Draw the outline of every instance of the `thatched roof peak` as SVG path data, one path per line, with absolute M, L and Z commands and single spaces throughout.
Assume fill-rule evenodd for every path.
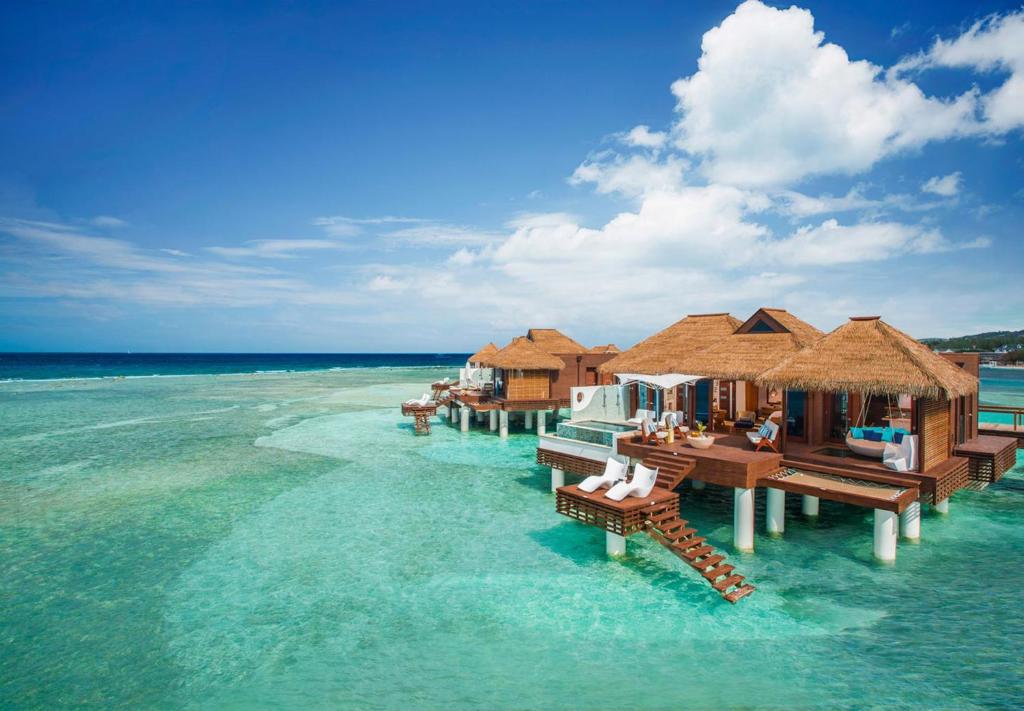
M 513 370 L 560 370 L 565 367 L 564 361 L 543 350 L 529 338 L 521 336 L 513 339 L 512 342 L 494 354 L 486 358 L 485 362 L 487 366 Z
M 921 397 L 948 398 L 975 393 L 978 388 L 978 379 L 954 365 L 911 337 L 877 317 L 855 317 L 760 375 L 756 382 L 761 385 L 813 391 L 837 392 L 848 391 L 870 394 L 909 394 Z
M 617 354 L 622 352 L 615 344 L 606 344 L 592 347 L 587 352 L 591 354 Z
M 641 342 L 600 366 L 599 370 L 604 373 L 634 373 L 650 375 L 673 373 L 696 373 L 688 367 L 687 359 L 732 334 L 743 323 L 727 313 L 689 315 Z
M 530 328 L 526 337 L 533 342 L 544 351 L 550 354 L 579 354 L 586 353 L 587 349 L 581 344 L 556 329 L 550 328 Z
M 499 348 L 492 342 L 490 342 L 468 358 L 468 363 L 485 363 L 486 358 L 498 352 Z

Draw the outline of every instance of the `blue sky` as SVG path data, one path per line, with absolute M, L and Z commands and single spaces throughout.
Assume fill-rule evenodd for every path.
M 728 310 L 742 318 L 761 305 L 782 306 L 827 330 L 851 315 L 877 313 L 917 337 L 1022 327 L 1024 254 L 1019 227 L 1024 217 L 1024 16 L 1018 3 L 908 2 L 764 4 L 710 3 L 518 4 L 7 3 L 0 27 L 0 350 L 406 351 L 471 350 L 537 326 L 559 326 L 583 342 L 630 344 L 687 313 Z

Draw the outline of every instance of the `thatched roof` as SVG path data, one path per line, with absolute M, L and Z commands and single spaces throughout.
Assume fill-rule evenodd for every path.
M 733 334 L 742 322 L 727 313 L 689 315 L 599 366 L 599 371 L 605 373 L 635 373 L 649 375 L 658 375 L 670 373 L 700 374 L 691 370 L 689 361 L 694 355 Z
M 585 347 L 556 329 L 541 329 L 533 328 L 528 330 L 527 338 L 533 342 L 544 351 L 550 354 L 580 354 L 588 352 Z
M 781 326 L 793 335 L 796 341 L 801 347 L 805 347 L 816 341 L 824 335 L 822 331 L 810 324 L 798 318 L 784 309 L 763 307 L 753 315 L 766 314 L 777 321 Z
M 721 340 L 690 358 L 688 373 L 725 380 L 753 380 L 760 374 L 820 339 L 824 334 L 816 328 L 782 309 L 762 308 L 755 312 L 743 325 L 755 323 L 766 315 L 769 321 L 775 321 L 774 328 L 779 328 L 779 332 L 738 332 Z
M 564 362 L 558 358 L 543 350 L 527 337 L 515 337 L 511 343 L 492 355 L 486 358 L 486 365 L 503 369 L 522 370 L 560 370 L 565 367 Z
M 756 381 L 761 385 L 813 391 L 837 392 L 850 391 L 871 394 L 909 394 L 921 397 L 952 397 L 974 393 L 978 388 L 978 380 L 909 336 L 876 317 L 853 317 L 846 323 L 762 374 Z
M 478 351 L 468 358 L 468 363 L 485 363 L 486 358 L 498 352 L 499 350 L 493 342 L 490 342 Z
M 592 347 L 587 352 L 591 354 L 617 354 L 622 351 L 614 344 L 607 344 Z

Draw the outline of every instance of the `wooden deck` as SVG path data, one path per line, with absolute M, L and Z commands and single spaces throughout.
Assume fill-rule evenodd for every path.
M 761 483 L 765 487 L 778 489 L 794 494 L 807 495 L 848 504 L 900 513 L 909 505 L 919 498 L 919 487 L 908 482 L 888 484 L 820 472 L 788 468 L 764 479 Z
M 677 518 L 679 509 L 679 496 L 675 492 L 655 487 L 649 496 L 641 498 L 628 496 L 623 501 L 614 501 L 606 497 L 607 489 L 600 489 L 591 493 L 580 490 L 577 485 L 567 485 L 556 489 L 556 511 L 560 514 L 592 526 L 601 528 L 609 532 L 624 536 L 645 531 L 648 518 L 653 515 L 674 514 Z
M 924 472 L 896 472 L 884 466 L 881 461 L 851 453 L 847 456 L 836 456 L 825 454 L 822 450 L 829 449 L 849 452 L 845 445 L 836 443 L 808 447 L 800 443 L 788 442 L 783 460 L 783 466 L 795 469 L 896 487 L 919 489 L 921 495 L 928 503 L 935 503 L 945 499 L 968 484 L 969 461 L 959 456 L 950 457 Z
M 969 462 L 969 478 L 973 481 L 992 483 L 999 480 L 1004 474 L 1016 464 L 1016 450 L 1019 444 L 1010 438 L 990 435 L 981 435 L 957 446 L 954 451 L 956 455 L 967 458 Z
M 696 460 L 696 466 L 688 478 L 723 486 L 742 488 L 752 488 L 763 478 L 778 471 L 782 465 L 782 455 L 766 451 L 756 452 L 745 436 L 712 433 L 716 440 L 713 446 L 705 450 L 700 450 L 678 441 L 672 444 L 662 443 L 657 446 L 632 442 L 628 437 L 618 439 L 618 450 L 620 454 L 646 460 L 653 454 L 685 457 Z

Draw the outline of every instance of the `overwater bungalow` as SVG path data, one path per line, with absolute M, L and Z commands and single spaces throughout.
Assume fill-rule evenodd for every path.
M 472 421 L 482 424 L 487 417 L 490 431 L 498 431 L 501 437 L 508 437 L 509 416 L 521 413 L 526 430 L 533 429 L 535 420 L 538 433 L 545 433 L 549 416 L 569 404 L 571 388 L 582 385 L 597 385 L 600 379 L 599 366 L 616 354 L 607 345 L 597 350 L 589 349 L 556 329 L 532 328 L 500 350 L 491 343 L 469 357 L 465 368 L 460 370 L 460 383 L 451 390 L 451 421 L 459 420 L 461 431 L 468 431 Z
M 948 513 L 950 495 L 970 484 L 981 486 L 999 478 L 1014 463 L 1016 442 L 977 434 L 978 372 L 941 356 L 876 317 L 855 318 L 827 335 L 782 309 L 761 308 L 743 323 L 726 314 L 688 316 L 603 365 L 619 384 L 575 389 L 572 418 L 539 440 L 538 462 L 550 466 L 558 513 L 605 529 L 609 554 L 624 553 L 626 535 L 647 532 L 698 571 L 731 602 L 753 589 L 678 514 L 675 490 L 687 479 L 696 489 L 708 484 L 733 488 L 733 545 L 739 551 L 753 551 L 756 489 L 765 489 L 766 532 L 783 535 L 786 493 L 802 496 L 802 513 L 817 517 L 821 498 L 874 510 L 874 555 L 881 560 L 894 561 L 899 530 L 908 539 L 919 538 L 921 503 Z M 628 497 L 618 502 L 564 481 L 566 473 L 596 477 L 614 467 L 610 460 L 657 471 L 657 482 L 646 498 Z M 693 430 L 706 425 L 710 431 L 699 438 Z

